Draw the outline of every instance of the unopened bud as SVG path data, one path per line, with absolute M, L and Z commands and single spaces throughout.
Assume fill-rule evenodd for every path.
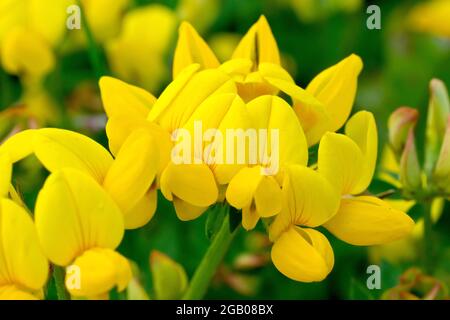
M 437 79 L 433 79 L 430 83 L 430 98 L 428 112 L 426 134 L 425 157 L 425 169 L 428 174 L 432 172 L 440 152 L 447 124 L 447 119 L 450 114 L 450 104 L 447 90 L 444 83 Z
M 152 274 L 154 294 L 158 300 L 176 299 L 180 299 L 182 295 L 187 287 L 188 280 L 185 271 L 182 266 L 163 253 L 157 251 L 153 251 L 150 256 L 150 265 Z
M 447 125 L 443 140 L 438 159 L 437 160 L 433 176 L 433 181 L 446 192 L 450 192 L 450 115 L 447 119 Z
M 389 136 L 389 141 L 392 148 L 397 157 L 401 155 L 405 145 L 409 131 L 414 127 L 418 119 L 419 115 L 418 111 L 416 109 L 408 107 L 400 107 L 393 112 L 389 118 L 388 122 Z
M 414 135 L 413 128 L 410 128 L 406 141 L 406 143 L 401 157 L 400 164 L 400 180 L 405 189 L 412 190 L 416 190 L 421 187 L 421 171 L 418 159 L 417 154 Z

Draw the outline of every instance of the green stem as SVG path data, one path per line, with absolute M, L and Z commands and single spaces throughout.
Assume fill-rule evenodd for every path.
M 191 280 L 188 288 L 183 297 L 184 300 L 195 300 L 202 299 L 206 293 L 212 278 L 215 274 L 217 269 L 224 257 L 232 241 L 240 227 L 235 228 L 233 231 L 230 231 L 230 217 L 229 215 L 223 219 L 223 223 L 218 232 L 214 237 L 205 255 L 204 255 Z
M 100 50 L 94 38 L 93 34 L 86 17 L 83 10 L 83 7 L 80 0 L 78 0 L 78 5 L 81 9 L 81 15 L 82 27 L 86 36 L 88 44 L 88 51 L 90 60 L 93 68 L 96 75 L 97 79 L 106 74 L 106 67 Z
M 53 266 L 53 275 L 55 283 L 57 294 L 58 300 L 71 300 L 70 295 L 67 291 L 65 285 L 65 271 L 63 267 L 55 266 Z
M 424 227 L 423 246 L 424 254 L 423 252 L 424 266 L 425 271 L 429 274 L 433 274 L 434 256 L 434 250 L 433 245 L 434 239 L 433 232 L 432 227 L 433 229 L 432 215 L 431 217 L 432 200 L 429 200 L 424 203 Z

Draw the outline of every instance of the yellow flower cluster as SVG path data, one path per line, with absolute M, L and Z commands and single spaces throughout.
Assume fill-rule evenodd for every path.
M 173 80 L 157 99 L 144 90 L 110 77 L 103 77 L 100 81 L 102 99 L 108 119 L 106 129 L 111 153 L 89 138 L 70 131 L 50 128 L 24 131 L 15 135 L 0 147 L 1 180 L 0 185 L 1 197 L 6 198 L 9 189 L 12 164 L 33 153 L 50 173 L 37 199 L 33 223 L 22 207 L 8 199 L 3 199 L 0 214 L 0 292 L 7 296 L 12 294 L 33 295 L 44 286 L 47 273 L 47 259 L 57 266 L 79 266 L 82 276 L 81 287 L 68 289 L 73 296 L 100 297 L 113 288 L 124 289 L 131 277 L 130 265 L 116 250 L 126 229 L 142 227 L 151 219 L 156 209 L 157 189 L 173 204 L 180 220 L 195 220 L 212 205 L 224 202 L 242 211 L 242 226 L 248 230 L 253 229 L 261 218 L 265 221 L 272 242 L 272 260 L 277 269 L 291 279 L 307 282 L 320 281 L 328 275 L 334 264 L 333 250 L 325 236 L 314 228 L 322 226 L 342 240 L 355 245 L 371 245 L 385 243 L 406 236 L 415 224 L 406 214 L 391 207 L 385 202 L 365 192 L 374 174 L 377 152 L 377 129 L 373 115 L 367 111 L 358 112 L 347 122 L 353 105 L 357 88 L 357 78 L 362 68 L 362 60 L 353 54 L 317 75 L 305 89 L 297 85 L 287 71 L 282 68 L 276 41 L 265 18 L 261 17 L 244 36 L 228 61 L 220 63 L 212 51 L 191 25 L 185 22 L 181 24 L 173 65 Z M 223 132 L 228 129 L 278 129 L 279 170 L 275 173 L 263 173 L 267 162 L 223 164 L 206 158 L 206 143 L 192 155 L 199 163 L 175 163 L 172 158 L 174 133 L 181 128 L 193 133 L 195 121 L 201 121 L 205 128 L 213 128 Z M 308 167 L 308 147 L 318 144 L 318 161 L 314 166 Z M 214 135 L 209 142 L 217 144 L 217 151 L 225 147 Z M 291 98 L 291 104 L 281 97 L 280 93 Z M 9 250 L 23 244 L 24 250 Z M 344 134 L 335 132 L 345 125 Z M 267 150 L 269 159 L 276 150 Z

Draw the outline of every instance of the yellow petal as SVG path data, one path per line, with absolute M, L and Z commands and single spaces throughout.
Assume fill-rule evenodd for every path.
M 105 177 L 113 161 L 111 156 L 108 151 L 95 141 L 85 136 L 78 133 L 61 129 L 47 128 L 45 129 L 40 129 L 34 137 L 33 143 L 35 155 L 50 172 L 53 172 L 63 168 L 71 168 L 80 170 L 94 177 L 97 181 L 101 183 Z
M 147 224 L 151 220 L 154 215 L 156 211 L 157 203 L 157 193 L 156 188 L 151 188 L 136 204 L 135 206 L 128 211 L 124 213 L 125 223 L 125 229 L 135 229 L 143 226 Z
M 202 207 L 206 207 L 216 203 L 218 196 L 218 188 L 214 178 L 213 174 L 208 166 L 204 164 L 175 164 L 171 161 L 161 176 L 161 190 L 163 194 L 167 199 L 172 201 L 175 196 L 195 206 Z
M 31 290 L 38 290 L 42 288 L 46 282 L 49 268 L 47 259 L 41 249 L 34 224 L 28 213 L 19 205 L 8 199 L 2 199 L 0 202 L 1 206 L 0 211 L 0 283 L 13 283 Z
M 297 85 L 293 81 L 277 77 L 271 74 L 264 74 L 264 79 L 273 86 L 277 88 L 291 97 L 293 101 L 293 107 L 304 131 L 309 146 L 316 144 L 328 129 L 330 125 L 330 116 L 326 110 L 324 105 L 311 94 Z
M 4 153 L 8 155 L 12 163 L 18 162 L 28 156 L 33 152 L 33 140 L 37 130 L 25 130 L 17 133 L 13 135 L 0 146 L 0 152 Z
M 265 17 L 261 16 L 257 22 L 253 25 L 242 39 L 232 55 L 232 59 L 243 58 L 252 60 L 256 64 L 267 62 L 276 64 L 280 64 L 280 58 L 277 44 L 269 25 Z
M 399 239 L 408 235 L 414 226 L 413 220 L 406 214 L 389 206 L 386 202 L 374 197 L 364 196 L 348 199 L 342 199 L 339 211 L 332 219 L 325 224 L 325 227 L 338 238 L 353 245 L 374 245 L 387 243 Z
M 345 135 L 327 132 L 322 138 L 319 146 L 318 157 L 318 171 L 329 180 L 336 189 L 336 190 L 342 194 L 356 194 L 361 192 L 359 181 L 363 175 L 364 163 L 363 165 L 364 157 L 358 145 L 350 138 Z
M 177 45 L 174 56 L 173 67 L 173 78 L 175 78 L 183 69 L 191 64 L 198 63 L 203 69 L 216 68 L 219 66 L 219 62 L 214 54 L 206 43 L 192 26 L 192 25 L 187 22 L 182 22 L 179 28 L 179 33 Z
M 372 113 L 365 111 L 360 111 L 351 117 L 347 123 L 345 129 L 346 135 L 352 139 L 357 144 L 361 151 L 363 156 L 363 169 L 357 185 L 355 186 L 356 190 L 360 190 L 361 192 L 367 189 L 372 179 L 375 170 L 378 146 L 378 140 L 376 123 Z
M 340 195 L 324 177 L 316 171 L 309 168 L 297 165 L 292 165 L 287 168 L 282 187 L 283 193 L 284 208 L 279 215 L 278 214 L 270 227 L 270 235 L 271 239 L 276 239 L 280 233 L 287 229 L 292 225 L 299 225 L 311 227 L 316 227 L 321 225 L 327 221 L 335 215 L 338 209 L 340 200 Z
M 71 169 L 64 169 L 51 174 L 44 185 L 37 198 L 35 212 L 35 222 L 41 244 L 46 255 L 53 263 L 63 266 L 70 264 L 75 257 L 84 251 L 93 247 L 116 248 L 122 239 L 124 232 L 124 226 L 123 215 L 118 207 L 112 199 L 92 177 L 80 171 Z
M 273 216 L 277 214 L 281 211 L 282 203 L 282 196 L 280 187 L 274 177 L 270 176 L 263 176 L 255 192 L 254 198 L 257 211 L 259 216 L 264 218 Z
M 270 217 L 280 212 L 282 203 L 281 198 L 281 189 L 274 177 L 264 175 L 260 166 L 255 166 L 250 168 L 244 168 L 235 175 L 228 186 L 226 192 L 226 200 L 234 207 L 243 210 L 243 226 L 248 230 L 252 229 L 256 224 L 260 217 Z
M 291 107 L 281 98 L 274 96 L 261 96 L 251 101 L 247 106 L 251 118 L 253 119 L 256 129 L 267 129 L 267 133 L 268 137 L 266 147 L 267 151 L 267 155 L 264 159 L 263 163 L 259 162 L 261 164 L 267 164 L 268 162 L 275 168 L 276 163 L 273 161 L 278 161 L 278 169 L 288 164 L 295 164 L 306 165 L 308 160 L 308 155 L 306 139 L 297 117 Z M 278 139 L 273 140 L 271 136 L 275 137 L 278 133 Z M 268 157 L 273 158 L 269 162 Z
M 10 160 L 9 157 L 3 154 L 0 154 L 0 198 L 2 198 L 6 196 L 8 192 L 11 181 L 12 171 L 12 165 Z
M 42 6 L 42 2 L 38 0 L 28 1 L 28 11 L 29 23 L 33 30 L 37 31 L 41 35 L 53 46 L 57 46 L 62 39 L 66 31 L 67 9 L 74 2 L 70 0 L 50 0 L 47 2 L 48 6 Z
M 116 116 L 109 118 L 106 126 L 106 130 L 109 142 L 109 148 L 116 157 L 123 144 L 132 132 L 136 130 L 143 129 L 147 130 L 157 145 L 157 151 L 159 160 L 158 173 L 161 173 L 166 166 L 170 159 L 170 154 L 173 147 L 173 144 L 169 133 L 156 124 L 145 119 L 134 117 L 125 118 Z
M 29 76 L 33 79 L 39 79 L 47 74 L 54 67 L 55 59 L 50 46 L 43 37 L 30 29 L 23 27 L 17 27 L 9 32 L 3 40 L 1 48 L 2 62 L 4 69 L 8 72 L 17 75 L 24 75 Z
M 127 139 L 123 145 L 108 172 L 103 183 L 104 189 L 110 194 L 121 210 L 125 213 L 132 209 L 137 203 L 147 192 L 155 179 L 159 163 L 157 146 L 152 136 L 145 129 L 140 129 L 133 132 Z
M 209 207 L 204 207 L 193 205 L 175 196 L 173 198 L 173 202 L 176 213 L 178 218 L 182 221 L 188 221 L 193 220 L 197 218 L 205 212 L 208 208 Z
M 143 89 L 126 83 L 114 78 L 105 76 L 100 79 L 99 83 L 101 94 L 103 104 L 108 117 L 119 116 L 123 118 L 131 117 L 146 118 L 151 108 L 156 101 L 155 97 Z
M 215 69 L 208 69 L 195 73 L 198 69 L 198 64 L 190 66 L 183 70 L 175 80 L 168 86 L 157 100 L 149 114 L 148 119 L 159 124 L 170 133 L 176 129 L 184 126 L 198 106 L 213 94 L 226 93 L 236 93 L 237 90 L 233 80 L 226 74 L 219 70 Z
M 38 297 L 28 292 L 24 291 L 13 285 L 9 285 L 5 286 L 0 286 L 0 300 L 38 300 Z
M 119 292 L 125 289 L 132 277 L 132 273 L 130 264 L 127 259 L 118 253 L 110 249 L 94 248 L 85 252 L 80 256 L 76 258 L 75 262 L 69 267 L 73 269 L 78 268 L 80 277 L 79 286 L 76 285 L 76 281 L 71 282 L 71 277 L 76 275 L 75 271 L 72 275 L 69 273 L 66 274 L 66 286 L 70 294 L 77 297 L 93 297 L 107 293 L 115 287 Z
M 257 211 L 255 206 L 251 205 L 252 206 L 244 207 L 242 210 L 242 225 L 244 229 L 248 231 L 254 229 L 258 222 L 260 218 L 260 216 Z
M 240 170 L 233 178 L 230 182 L 227 188 L 226 193 L 226 198 L 229 203 L 234 207 L 240 209 L 250 206 L 257 188 L 260 182 L 263 177 L 261 174 L 261 169 L 258 165 L 253 167 L 247 167 Z
M 319 232 L 312 229 L 304 229 L 296 227 L 291 227 L 279 237 L 272 247 L 271 255 L 273 263 L 280 272 L 291 279 L 298 281 L 305 282 L 322 281 L 329 273 L 333 267 L 334 263 L 334 255 L 331 247 L 326 237 Z
M 363 65 L 360 57 L 354 54 L 352 54 L 335 65 L 323 71 L 314 78 L 307 87 L 306 90 L 313 95 L 326 106 L 326 110 L 330 115 L 331 123 L 329 129 L 331 131 L 337 131 L 345 122 L 350 114 L 355 98 L 357 87 L 357 79 Z

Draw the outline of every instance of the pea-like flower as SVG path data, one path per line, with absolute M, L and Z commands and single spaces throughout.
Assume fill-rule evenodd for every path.
M 66 287 L 73 297 L 104 298 L 109 291 L 115 287 L 119 292 L 125 289 L 132 276 L 130 264 L 127 259 L 115 251 L 121 241 L 124 234 L 124 221 L 122 212 L 110 195 L 97 183 L 94 178 L 79 170 L 71 169 L 64 169 L 56 171 L 49 176 L 39 194 L 36 202 L 35 213 L 35 223 L 42 249 L 51 262 L 59 266 L 66 267 L 74 272 L 66 272 Z
M 91 176 L 114 200 L 121 210 L 124 216 L 126 229 L 132 229 L 145 225 L 153 216 L 156 209 L 156 177 L 159 159 L 156 151 L 157 145 L 150 133 L 143 129 L 134 131 L 122 145 L 115 158 L 98 143 L 87 137 L 77 133 L 61 129 L 45 128 L 47 129 L 27 130 L 13 136 L 0 147 L 0 151 L 8 155 L 12 163 L 18 161 L 33 153 L 48 171 L 53 172 L 67 168 L 77 169 Z

